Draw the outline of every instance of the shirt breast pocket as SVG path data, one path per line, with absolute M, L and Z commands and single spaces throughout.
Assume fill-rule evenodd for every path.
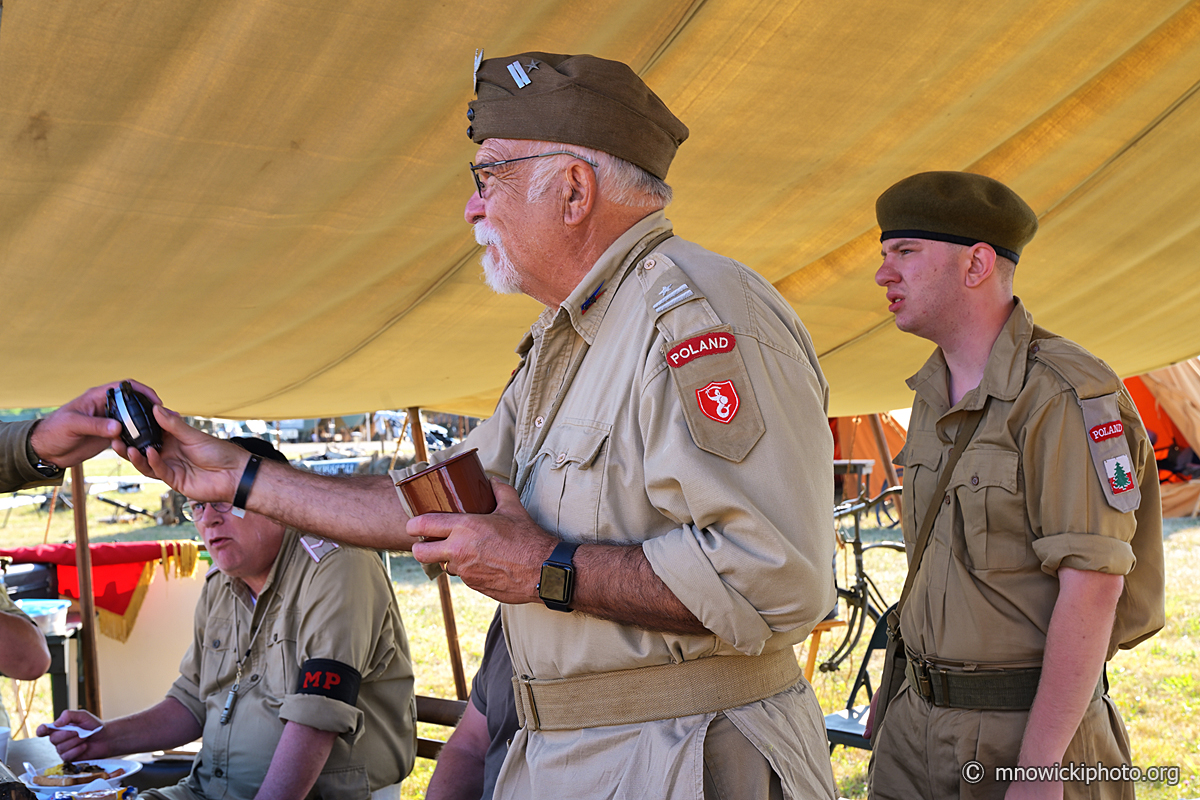
M 936 487 L 938 479 L 938 468 L 941 462 L 943 449 L 934 436 L 921 436 L 919 432 L 913 432 L 904 446 L 894 459 L 894 463 L 904 469 L 903 481 L 902 526 L 907 545 L 911 549 L 915 542 L 917 524 L 930 509 L 923 507 L 918 510 L 915 498 L 926 498 L 923 502 L 928 503 L 928 498 Z
M 1009 569 L 1020 566 L 1026 559 L 1028 552 L 1023 498 L 1018 490 L 1019 457 L 1016 452 L 993 448 L 978 448 L 964 451 L 951 483 L 961 514 L 966 548 L 971 567 L 976 570 Z
M 607 464 L 608 446 L 611 424 L 582 420 L 565 420 L 557 424 L 547 437 L 537 455 L 538 464 L 537 475 L 530 503 L 537 511 L 534 517 L 550 524 L 560 537 L 579 542 L 595 542 L 600 524 L 599 511 Z
M 262 634 L 266 639 L 264 651 L 264 664 L 262 670 L 262 678 L 266 695 L 273 700 L 277 700 L 295 691 L 299 667 L 297 651 L 297 631 L 298 621 L 294 615 L 285 611 L 268 623 Z
M 202 698 L 218 693 L 227 688 L 226 683 L 230 682 L 236 670 L 236 646 L 233 621 L 229 619 L 209 618 L 205 628 L 205 638 L 202 643 L 203 654 L 200 660 L 200 673 L 199 688 Z

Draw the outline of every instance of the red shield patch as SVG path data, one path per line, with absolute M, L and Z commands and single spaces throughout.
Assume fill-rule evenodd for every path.
M 739 399 L 731 381 L 710 382 L 710 383 L 696 392 L 700 410 L 707 417 L 723 424 L 727 424 L 732 421 L 737 412 L 739 404 Z

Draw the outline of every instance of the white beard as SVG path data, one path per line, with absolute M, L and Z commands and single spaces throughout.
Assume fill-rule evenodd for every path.
M 493 248 L 484 252 L 481 259 L 486 283 L 497 294 L 517 294 L 522 293 L 521 276 L 505 249 L 499 236 L 486 220 L 474 224 L 473 228 L 475 238 L 478 244 Z

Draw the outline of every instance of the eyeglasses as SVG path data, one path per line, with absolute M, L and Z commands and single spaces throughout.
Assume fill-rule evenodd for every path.
M 202 517 L 206 508 L 210 506 L 218 513 L 228 513 L 233 507 L 232 502 L 211 502 L 187 501 L 184 505 L 185 518 L 190 521 L 194 521 Z
M 478 174 L 478 170 L 485 170 L 494 168 L 498 166 L 528 160 L 557 155 L 567 155 L 584 161 L 597 170 L 599 165 L 577 154 L 566 151 L 553 151 L 534 155 L 477 164 L 469 161 L 469 166 L 480 198 L 482 200 L 485 187 Z

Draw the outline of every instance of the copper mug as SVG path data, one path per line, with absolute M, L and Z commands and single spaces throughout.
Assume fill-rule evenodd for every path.
M 496 500 L 490 483 L 477 453 L 477 448 L 469 450 L 403 479 L 396 484 L 414 516 L 434 512 L 488 514 L 496 509 Z

